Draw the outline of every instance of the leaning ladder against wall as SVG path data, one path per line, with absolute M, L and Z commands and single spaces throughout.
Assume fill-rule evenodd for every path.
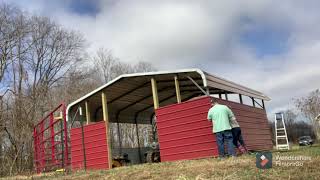
M 275 116 L 275 126 L 276 144 L 276 148 L 279 150 L 289 150 L 289 144 L 288 140 L 287 133 L 285 125 L 283 113 L 276 113 Z

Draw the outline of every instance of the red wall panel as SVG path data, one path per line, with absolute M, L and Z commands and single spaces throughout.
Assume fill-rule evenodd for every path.
M 109 169 L 108 158 L 108 149 L 106 131 L 106 126 L 104 121 L 93 124 L 87 125 L 84 126 L 84 140 L 86 156 L 86 161 L 87 169 Z M 82 142 L 82 135 L 81 128 L 71 128 L 71 164 L 73 170 L 82 169 L 84 168 L 84 158 Z
M 207 111 L 211 108 L 210 97 L 204 97 L 198 99 L 159 108 L 156 112 L 158 133 L 160 147 L 161 161 L 170 161 L 188 159 L 192 159 L 218 156 L 216 140 L 212 132 L 212 124 L 207 119 Z M 220 99 L 212 98 L 222 104 L 224 104 L 230 107 L 234 113 L 241 127 L 243 136 L 249 150 L 268 150 L 272 149 L 272 143 L 270 129 L 268 124 L 265 110 L 241 104 Z
M 160 147 L 161 161 L 170 161 L 186 159 L 191 159 L 208 157 L 217 156 L 217 148 L 215 136 L 213 135 L 211 122 L 207 121 L 207 113 L 210 106 L 210 98 L 202 98 L 196 100 L 185 102 L 180 104 L 176 104 L 163 107 L 156 110 L 157 122 L 158 135 Z
M 215 98 L 213 99 L 221 104 L 224 104 L 230 107 L 235 115 L 239 124 L 240 125 L 243 137 L 248 149 L 257 151 L 266 150 L 271 150 L 273 147 L 270 126 L 268 125 L 268 121 L 266 111 L 263 109 L 253 107 L 246 105 L 220 99 Z

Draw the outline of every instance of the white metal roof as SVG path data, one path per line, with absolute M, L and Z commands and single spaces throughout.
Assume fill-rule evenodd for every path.
M 129 95 L 131 89 L 135 87 L 136 85 L 130 83 L 131 80 L 136 80 L 140 82 L 150 82 L 150 78 L 145 77 L 153 77 L 156 79 L 160 79 L 168 81 L 171 80 L 174 82 L 173 76 L 176 75 L 183 77 L 184 75 L 193 76 L 194 79 L 198 77 L 197 81 L 202 87 L 207 88 L 207 87 L 212 91 L 217 89 L 222 90 L 228 93 L 235 93 L 244 95 L 255 98 L 266 100 L 271 100 L 262 93 L 232 82 L 205 72 L 199 69 L 180 69 L 182 70 L 166 71 L 162 71 L 141 73 L 125 74 L 118 77 L 113 80 L 89 93 L 68 105 L 67 108 L 67 121 L 69 112 L 74 106 L 81 103 L 95 95 L 99 92 L 103 91 L 107 91 L 106 94 L 112 96 L 122 91 L 122 94 L 128 92 L 128 95 L 131 99 L 123 103 L 131 103 L 135 100 L 141 99 L 145 93 L 139 93 L 134 97 L 133 95 Z M 108 89 L 112 89 L 113 86 L 123 87 L 116 91 L 108 91 Z M 144 104 L 146 107 L 150 106 L 150 102 Z M 169 95 L 167 91 L 166 92 L 164 88 L 163 94 Z M 187 84 L 185 90 L 188 91 Z M 129 81 L 123 81 L 127 79 Z M 192 95 L 191 91 L 189 95 Z M 129 87 L 130 89 L 125 89 Z M 161 94 L 159 92 L 159 97 Z M 192 83 L 193 82 L 187 82 Z M 143 105 L 140 106 L 143 107 Z

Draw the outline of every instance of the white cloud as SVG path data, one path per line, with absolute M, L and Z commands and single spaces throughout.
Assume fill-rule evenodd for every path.
M 102 46 L 113 50 L 115 55 L 128 62 L 140 60 L 150 61 L 160 69 L 170 69 L 192 67 L 200 67 L 211 73 L 219 75 L 261 91 L 273 99 L 268 105 L 270 113 L 288 106 L 292 98 L 302 96 L 319 87 L 320 83 L 320 59 L 320 14 L 318 10 L 320 3 L 316 1 L 304 2 L 255 0 L 234 1 L 149 1 L 101 1 L 101 11 L 95 16 L 81 15 L 69 12 L 62 0 L 55 3 L 47 3 L 47 1 L 34 0 L 32 1 L 21 1 L 19 5 L 28 10 L 49 16 L 68 28 L 77 30 L 84 34 L 90 45 L 89 51 L 93 51 Z M 245 32 L 249 33 L 258 27 L 267 27 L 287 33 L 288 39 L 282 39 L 288 47 L 284 52 L 260 57 L 256 55 L 255 48 L 240 41 L 241 35 Z

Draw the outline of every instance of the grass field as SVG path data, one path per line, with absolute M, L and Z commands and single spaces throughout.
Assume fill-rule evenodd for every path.
M 255 163 L 255 154 L 247 155 L 235 158 L 230 158 L 222 160 L 215 158 L 185 161 L 159 163 L 155 164 L 147 164 L 123 167 L 110 170 L 96 171 L 89 171 L 86 173 L 82 171 L 65 174 L 59 172 L 39 175 L 25 176 L 17 176 L 9 178 L 11 179 L 121 179 L 125 180 L 132 179 L 176 179 L 180 180 L 191 179 L 195 179 L 199 180 L 204 179 L 282 179 L 320 179 L 320 145 L 310 147 L 295 147 L 291 150 L 286 152 L 273 152 L 273 168 L 264 170 L 256 168 Z M 300 161 L 299 162 L 301 166 L 276 166 L 275 162 L 277 156 L 279 157 L 290 156 L 298 157 L 301 156 L 310 157 L 310 160 Z M 295 161 L 284 160 L 280 162 L 297 162 Z

